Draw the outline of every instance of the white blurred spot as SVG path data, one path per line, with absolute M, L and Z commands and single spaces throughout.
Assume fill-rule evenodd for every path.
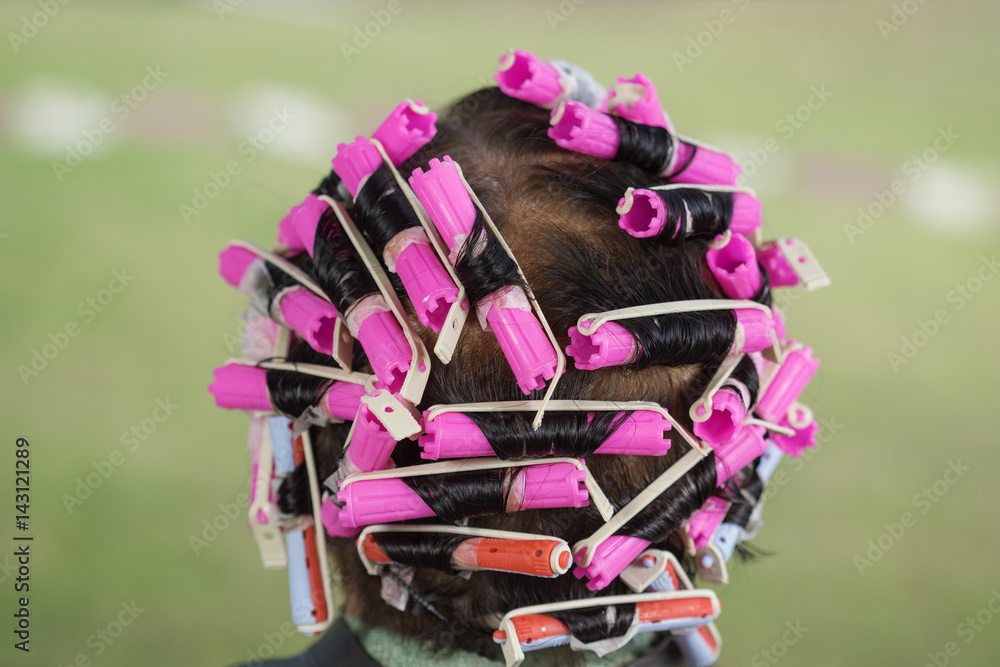
M 919 223 L 935 231 L 954 234 L 972 234 L 988 228 L 1000 229 L 1000 176 L 996 172 L 964 164 L 941 160 L 910 185 L 901 199 L 908 214 Z
M 292 116 L 285 127 L 274 134 L 273 141 L 264 149 L 264 153 L 280 157 L 294 163 L 329 168 L 329 161 L 335 154 L 337 144 L 348 138 L 349 123 L 345 114 L 313 91 L 263 84 L 247 91 L 238 97 L 234 105 L 234 128 L 240 140 L 255 136 L 270 125 L 273 119 L 285 110 Z
M 45 157 L 62 158 L 72 146 L 86 139 L 85 132 L 94 132 L 103 118 L 113 118 L 111 111 L 112 100 L 103 93 L 93 88 L 69 84 L 55 79 L 43 78 L 32 81 L 21 94 L 13 99 L 12 128 L 15 140 L 27 150 Z M 95 153 L 107 148 L 110 142 L 105 140 L 93 147 Z

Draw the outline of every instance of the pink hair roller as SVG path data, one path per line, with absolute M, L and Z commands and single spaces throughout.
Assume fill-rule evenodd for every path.
M 619 144 L 619 135 L 618 126 L 610 116 L 573 100 L 567 100 L 552 111 L 548 136 L 564 149 L 610 160 L 615 157 Z
M 360 342 L 376 376 L 382 384 L 393 392 L 398 392 L 401 388 L 412 359 L 412 353 L 404 334 L 393 313 L 384 311 L 368 313 L 362 320 L 355 337 Z
M 585 555 L 585 550 L 575 555 L 577 565 L 572 574 L 579 579 L 587 578 L 587 589 L 593 591 L 601 590 L 606 587 L 646 549 L 650 546 L 650 542 L 642 538 L 619 535 L 611 535 L 596 548 L 590 565 L 585 567 L 581 564 Z
M 446 318 L 451 304 L 457 300 L 458 290 L 450 276 L 441 264 L 422 228 L 418 226 L 401 232 L 388 242 L 383 252 L 383 259 L 390 271 L 398 274 L 421 323 L 439 334 Z M 333 160 L 333 168 L 341 178 L 354 198 L 364 183 L 382 164 L 382 159 L 375 146 L 361 136 L 350 144 L 340 144 Z
M 321 520 L 328 535 L 333 537 L 354 538 L 360 534 L 362 528 L 358 527 L 345 525 L 341 520 L 341 509 L 336 505 L 331 497 L 327 497 L 322 501 L 320 513 L 321 515 Z
M 635 238 L 646 238 L 658 236 L 667 225 L 669 212 L 663 199 L 651 190 L 630 188 L 619 201 L 616 210 L 619 215 L 619 227 Z M 675 231 L 682 221 L 683 212 L 674 212 L 677 222 L 674 226 Z
M 729 155 L 703 146 L 695 145 L 677 138 L 674 143 L 675 156 L 672 164 L 679 169 L 669 174 L 660 174 L 675 182 L 695 184 L 735 186 L 741 172 L 740 168 Z
M 367 472 L 385 469 L 397 441 L 391 435 L 370 410 L 366 404 L 362 403 L 354 421 L 354 429 L 351 441 L 346 451 L 346 456 L 350 459 L 350 463 L 360 472 Z
M 741 431 L 746 413 L 746 409 L 742 396 L 733 386 L 723 386 L 711 397 L 712 411 L 707 420 L 701 422 L 695 421 L 693 428 L 695 435 L 707 444 L 713 447 L 733 440 Z
M 717 478 L 717 485 L 720 486 L 754 460 L 762 455 L 767 448 L 768 444 L 762 436 L 762 427 L 748 426 L 741 431 L 738 437 L 734 440 L 714 447 Z
M 431 159 L 426 172 L 419 168 L 415 169 L 408 180 L 412 188 L 448 247 L 455 252 L 472 230 L 476 216 L 475 206 L 463 183 L 457 166 L 449 156 L 444 156 L 443 160 Z
M 759 352 L 772 346 L 771 334 L 775 326 L 774 319 L 762 310 L 755 308 L 747 308 L 733 310 L 737 320 L 737 331 L 730 354 Z
M 780 343 L 784 343 L 787 339 L 787 333 L 786 322 L 783 313 L 777 308 L 772 308 L 772 314 L 775 325 L 775 332 Z
M 748 192 L 732 192 L 733 204 L 733 211 L 728 230 L 748 237 L 762 225 L 762 204 L 758 198 Z
M 266 369 L 238 364 L 227 364 L 213 370 L 214 382 L 208 386 L 208 390 L 215 397 L 216 405 L 221 408 L 254 411 L 273 412 L 266 381 Z
M 322 402 L 323 407 L 326 413 L 335 418 L 347 421 L 354 421 L 361 405 L 361 397 L 367 394 L 363 385 L 347 382 L 335 381 L 326 392 Z
M 237 246 L 228 246 L 219 253 L 219 272 L 223 279 L 232 286 L 237 288 L 241 286 L 243 277 L 252 264 L 260 258 L 250 250 Z
M 689 521 L 688 533 L 694 543 L 696 549 L 701 549 L 708 545 L 714 532 L 722 522 L 731 504 L 715 496 L 710 496 L 701 507 L 693 513 Z
M 500 56 L 499 66 L 494 78 L 501 91 L 506 95 L 545 108 L 552 108 L 563 95 L 563 88 L 559 72 L 556 68 L 524 50 L 515 50 Z
M 751 299 L 760 291 L 762 284 L 761 273 L 753 245 L 742 234 L 732 233 L 726 243 L 721 246 L 716 245 L 726 237 L 718 235 L 706 254 L 707 264 L 726 295 L 733 299 Z
M 337 494 L 338 501 L 346 504 L 339 514 L 340 524 L 351 527 L 430 517 L 435 516 L 432 510 L 408 484 L 399 478 L 358 480 L 344 487 Z M 588 505 L 589 497 L 585 485 L 586 472 L 578 469 L 569 462 L 528 466 L 518 472 L 512 484 L 508 504 L 508 511 L 565 507 L 583 507 Z
M 566 349 L 566 354 L 573 357 L 576 368 L 586 370 L 595 370 L 599 368 L 624 365 L 633 362 L 638 351 L 634 337 L 623 327 L 615 322 L 608 321 L 590 335 L 581 334 L 576 326 L 569 328 L 571 343 Z
M 554 378 L 557 362 L 556 353 L 544 330 L 532 311 L 515 308 L 506 308 L 494 305 L 488 309 L 486 318 L 514 374 L 520 389 L 526 395 L 545 386 L 545 381 Z M 497 293 L 484 297 L 487 301 Z
M 308 289 L 299 287 L 288 291 L 279 301 L 279 309 L 282 317 L 290 328 L 306 341 L 313 349 L 326 355 L 332 355 L 334 345 L 333 334 L 338 314 L 336 308 L 325 300 L 320 298 Z
M 785 257 L 776 243 L 769 243 L 762 248 L 758 255 L 759 259 L 767 274 L 772 288 L 797 286 L 800 282 L 799 278 Z
M 811 348 L 805 347 L 788 353 L 755 408 L 756 413 L 766 420 L 780 424 L 786 417 L 789 410 L 800 395 L 819 367 L 821 360 L 813 358 Z
M 421 456 L 426 459 L 479 457 L 494 456 L 494 451 L 485 436 L 468 415 L 456 412 L 445 412 L 428 421 L 425 412 L 425 434 L 420 436 L 419 443 L 423 450 Z M 666 453 L 670 446 L 670 439 L 664 436 L 664 432 L 671 429 L 671 423 L 658 413 L 653 411 L 632 411 L 625 414 L 626 418 L 616 431 L 594 451 L 598 454 L 644 455 L 660 456 Z M 592 421 L 595 413 L 588 413 L 588 424 Z
M 796 428 L 790 424 L 787 416 L 779 425 L 792 429 L 795 433 L 791 437 L 775 432 L 771 434 L 770 438 L 783 453 L 793 457 L 799 457 L 805 449 L 814 447 L 817 443 L 818 423 L 814 420 L 810 421 L 804 428 Z
M 437 115 L 429 110 L 420 100 L 405 100 L 397 106 L 371 136 L 382 144 L 391 162 L 397 166 L 406 160 L 433 138 L 437 131 L 436 125 Z
M 615 115 L 636 123 L 662 127 L 673 133 L 673 129 L 662 107 L 655 88 L 651 81 L 641 72 L 630 78 L 619 77 L 614 87 L 609 90 L 606 98 L 606 106 L 608 113 Z
M 305 251 L 312 257 L 316 229 L 319 221 L 327 206 L 314 194 L 310 194 L 300 204 L 293 206 L 279 223 L 277 242 L 293 252 Z

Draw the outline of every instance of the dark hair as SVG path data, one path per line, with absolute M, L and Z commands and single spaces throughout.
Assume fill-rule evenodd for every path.
M 464 175 L 513 251 L 563 349 L 569 342 L 567 331 L 585 313 L 660 302 L 722 297 L 704 262 L 709 234 L 696 234 L 670 245 L 633 238 L 617 227 L 616 202 L 628 187 L 642 188 L 664 183 L 657 173 L 669 154 L 648 160 L 608 161 L 562 150 L 546 135 L 550 113 L 489 88 L 465 97 L 443 113 L 435 138 L 399 167 L 404 177 L 433 158 L 449 155 L 462 166 Z M 468 578 L 456 576 L 444 562 L 448 542 L 421 547 L 422 535 L 375 538 L 403 562 L 421 564 L 409 586 L 415 593 L 405 614 L 379 601 L 379 582 L 363 570 L 352 539 L 329 538 L 349 613 L 395 632 L 440 639 L 456 623 L 468 629 L 455 641 L 465 648 L 495 657 L 491 620 L 516 607 L 595 595 L 573 576 L 542 579 L 501 572 L 475 572 Z M 556 399 L 652 400 L 666 407 L 685 429 L 691 429 L 687 411 L 731 348 L 737 324 L 731 311 L 711 311 L 621 321 L 639 344 L 640 356 L 628 366 L 587 371 L 569 367 L 557 386 Z M 610 412 L 587 424 L 585 416 L 551 413 L 534 432 L 526 415 L 471 415 L 500 457 L 514 458 L 559 452 L 583 457 L 613 506 L 620 509 L 690 448 L 680 437 L 663 457 L 591 455 L 618 423 Z M 499 474 L 478 473 L 451 487 L 438 477 L 411 478 L 411 485 L 445 521 L 469 516 L 468 525 L 559 536 L 571 544 L 592 534 L 604 522 L 594 508 L 533 510 L 507 514 Z M 494 337 L 469 318 L 450 365 L 434 360 L 420 410 L 434 404 L 524 399 Z M 718 490 L 713 454 L 708 456 L 626 525 L 624 531 L 685 558 L 677 527 Z M 344 248 L 337 222 L 328 214 L 320 221 L 311 272 L 341 311 L 369 291 L 366 272 Z M 472 303 L 502 286 L 520 282 L 513 262 L 480 219 L 459 255 L 458 272 Z M 410 220 L 400 204 L 399 218 L 382 219 L 377 195 L 393 188 L 376 172 L 350 212 L 370 219 L 366 233 L 377 246 Z M 558 614 L 583 642 L 618 635 L 630 624 L 634 608 L 620 607 L 610 628 L 601 610 Z M 321 476 L 333 474 L 342 451 L 347 424 L 311 429 Z M 311 511 L 304 474 L 298 470 L 286 477 L 279 494 L 282 511 Z M 392 453 L 396 467 L 423 463 L 416 442 L 403 440 Z M 292 389 L 276 378 L 271 395 L 288 394 L 290 407 L 317 394 L 314 386 Z M 748 358 L 737 369 L 737 377 L 755 393 L 758 379 Z M 694 187 L 670 195 L 698 207 L 703 198 Z M 620 594 L 630 592 L 617 578 L 602 593 Z M 433 332 L 417 326 L 429 349 L 433 347 Z M 302 359 L 309 353 L 298 345 L 289 358 Z M 574 660 L 566 654 L 557 653 L 561 665 Z M 488 493 L 471 485 L 492 484 Z M 450 620 L 443 624 L 429 608 Z

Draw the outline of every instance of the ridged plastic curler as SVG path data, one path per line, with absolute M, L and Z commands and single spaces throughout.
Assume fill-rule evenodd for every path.
M 314 194 L 309 194 L 301 203 L 293 206 L 279 223 L 277 240 L 279 244 L 284 246 L 293 252 L 306 251 L 312 257 L 315 232 L 319 220 L 327 205 Z
M 759 254 L 759 258 L 767 273 L 772 288 L 797 286 L 800 281 L 790 264 L 781 252 L 777 244 L 771 243 L 762 248 Z
M 628 364 L 635 360 L 638 350 L 635 339 L 626 329 L 616 322 L 608 321 L 590 335 L 581 334 L 576 326 L 571 327 L 568 332 L 572 343 L 566 348 L 566 354 L 573 357 L 575 366 L 579 369 L 588 370 Z M 589 320 L 584 324 L 590 324 Z
M 787 416 L 779 425 L 792 429 L 795 433 L 791 437 L 777 432 L 771 434 L 771 440 L 783 453 L 793 457 L 799 457 L 805 449 L 814 447 L 817 443 L 818 423 L 814 420 L 809 421 L 806 426 L 797 428 L 789 423 Z
M 457 166 L 450 156 L 444 156 L 442 160 L 436 158 L 430 159 L 426 173 L 420 168 L 416 168 L 408 180 L 414 192 L 450 250 L 455 251 L 470 234 L 476 218 L 475 206 L 465 187 Z
M 775 327 L 774 319 L 762 310 L 755 308 L 733 310 L 737 320 L 737 331 L 730 354 L 759 352 L 773 345 L 771 334 Z
M 767 274 L 772 287 L 789 287 L 802 285 L 808 292 L 830 285 L 831 281 L 809 248 L 803 241 L 793 238 L 779 238 L 763 244 L 758 253 L 758 257 Z
M 675 156 L 671 173 L 660 174 L 676 182 L 707 185 L 719 185 L 736 186 L 741 169 L 730 155 L 701 145 L 696 145 L 680 139 L 675 139 Z
M 346 421 L 353 421 L 357 415 L 361 404 L 360 398 L 365 395 L 366 391 L 363 385 L 349 382 L 335 381 L 326 392 L 322 402 L 326 412 L 331 416 Z
M 218 408 L 269 412 L 273 410 L 268 392 L 265 369 L 239 364 L 226 364 L 213 370 L 214 382 L 208 386 L 208 391 L 213 394 Z
M 762 203 L 755 195 L 744 191 L 736 191 L 732 193 L 733 211 L 728 229 L 733 232 L 741 234 L 748 237 L 762 226 Z
M 403 230 L 387 242 L 383 251 L 383 260 L 387 268 L 398 275 L 421 323 L 439 334 L 451 305 L 458 298 L 458 289 L 436 255 L 422 227 L 418 225 Z M 354 198 L 366 181 L 382 164 L 382 158 L 375 146 L 362 137 L 357 137 L 351 144 L 339 144 L 337 154 L 333 160 L 333 167 Z
M 560 101 L 563 95 L 563 87 L 559 72 L 556 68 L 524 50 L 512 50 L 500 57 L 498 69 L 494 78 L 501 91 L 508 96 L 546 108 L 551 108 Z
M 662 127 L 673 133 L 673 129 L 668 117 L 662 107 L 654 85 L 644 74 L 638 73 L 631 78 L 619 77 L 616 83 L 608 92 L 605 99 L 607 112 L 637 123 Z
M 707 264 L 726 296 L 735 299 L 752 299 L 760 291 L 762 284 L 761 270 L 758 265 L 755 249 L 748 239 L 739 233 L 730 233 L 728 242 L 723 235 L 716 237 L 706 253 Z
M 391 162 L 398 166 L 431 140 L 436 134 L 437 115 L 426 107 L 421 100 L 407 100 L 399 104 L 371 136 L 382 144 Z
M 800 395 L 819 367 L 821 361 L 813 356 L 812 348 L 805 347 L 788 353 L 755 407 L 755 412 L 764 419 L 779 424 L 786 419 L 789 410 Z
M 712 536 L 723 521 L 731 503 L 716 496 L 709 496 L 700 508 L 693 513 L 688 523 L 688 533 L 692 540 L 696 549 L 703 549 L 710 541 Z M 723 483 L 720 477 L 719 484 Z
M 420 436 L 419 443 L 422 448 L 421 456 L 426 459 L 483 457 L 496 455 L 486 437 L 475 423 L 467 414 L 456 412 L 444 412 L 429 421 L 425 412 L 425 434 Z M 618 429 L 594 451 L 599 454 L 663 456 L 670 447 L 671 441 L 663 433 L 671 429 L 671 423 L 658 412 L 636 410 L 618 414 L 626 417 Z M 593 420 L 595 413 L 588 413 L 588 424 Z
M 359 472 L 367 472 L 384 469 L 388 463 L 393 450 L 397 442 L 374 415 L 366 404 L 362 403 L 354 420 L 354 428 L 352 438 L 345 453 L 350 465 Z
M 758 426 L 748 426 L 742 429 L 738 437 L 732 441 L 713 447 L 717 476 L 717 485 L 721 485 L 757 458 L 761 456 L 767 448 L 768 444 L 763 437 L 763 428 Z
M 349 330 L 361 345 L 378 380 L 392 392 L 399 392 L 410 367 L 412 355 L 408 342 L 393 313 L 386 310 L 373 310 L 380 307 L 378 302 L 384 303 L 383 297 L 368 297 L 355 305 L 348 317 Z M 374 302 L 372 311 L 361 313 L 369 302 Z M 356 324 L 360 318 L 360 325 Z
M 574 576 L 579 579 L 587 578 L 586 587 L 592 591 L 601 590 L 607 586 L 646 549 L 650 546 L 650 542 L 642 538 L 619 535 L 612 535 L 597 547 L 590 565 L 585 567 L 580 564 L 586 552 L 582 551 L 575 555 L 576 567 L 573 572 Z
M 320 513 L 322 522 L 328 535 L 333 537 L 354 538 L 358 536 L 362 529 L 361 527 L 345 525 L 341 519 L 341 509 L 336 505 L 331 497 L 328 497 L 323 500 Z
M 569 100 L 562 103 L 552 111 L 548 136 L 564 149 L 609 160 L 614 159 L 619 146 L 619 133 L 618 126 L 610 116 L 578 102 Z
M 646 238 L 659 236 L 669 224 L 671 228 L 670 238 L 676 238 L 689 231 L 681 227 L 691 225 L 688 210 L 669 210 L 663 198 L 656 190 L 629 188 L 618 202 L 616 212 L 619 216 L 619 227 L 635 238 Z M 732 197 L 733 209 L 728 228 L 731 232 L 747 235 L 753 233 L 761 224 L 761 203 L 752 193 L 735 190 L 731 192 L 710 192 L 711 196 L 718 196 L 727 194 Z
M 338 315 L 336 308 L 329 302 L 320 298 L 308 289 L 299 287 L 285 292 L 278 304 L 281 315 L 287 325 L 309 344 L 311 348 L 326 355 L 332 355 L 334 347 L 334 330 Z
M 342 526 L 352 527 L 431 517 L 435 516 L 433 511 L 407 483 L 398 478 L 358 480 L 342 487 L 336 499 L 345 505 L 339 512 L 339 520 Z M 586 507 L 589 503 L 589 495 L 585 485 L 586 471 L 578 469 L 570 462 L 527 466 L 518 472 L 511 484 L 507 509 L 513 511 L 562 507 Z
M 229 285 L 239 289 L 244 276 L 253 263 L 259 259 L 257 255 L 248 249 L 237 246 L 228 246 L 219 253 L 219 274 Z
M 746 413 L 746 405 L 740 390 L 736 387 L 724 385 L 712 396 L 711 405 L 711 413 L 705 421 L 695 421 L 693 425 L 694 434 L 705 443 L 713 447 L 733 440 L 741 431 Z M 705 406 L 701 406 L 702 412 Z
M 504 307 L 496 303 L 487 307 L 486 320 L 515 376 L 519 388 L 526 395 L 532 391 L 544 388 L 546 380 L 554 378 L 557 363 L 556 353 L 541 324 L 530 309 L 526 310 L 516 307 Z M 502 296 L 497 300 L 498 293 L 520 288 L 505 288 L 485 297 L 482 301 L 505 300 Z
M 701 626 L 684 633 L 675 633 L 675 637 L 686 663 L 690 667 L 708 667 L 716 662 L 720 655 L 720 646 L 717 638 L 707 626 Z

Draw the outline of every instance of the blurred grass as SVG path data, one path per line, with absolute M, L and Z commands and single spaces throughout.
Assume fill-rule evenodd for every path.
M 149 139 L 126 120 L 114 145 L 58 183 L 47 160 L 5 137 L 1 154 L 0 293 L 0 401 L 6 442 L 25 434 L 32 441 L 32 653 L 23 657 L 6 644 L 0 650 L 3 664 L 68 664 L 81 652 L 100 665 L 223 665 L 245 658 L 288 619 L 286 574 L 262 570 L 251 537 L 239 520 L 196 557 L 187 540 L 246 487 L 245 417 L 216 410 L 205 390 L 212 367 L 224 361 L 243 301 L 217 278 L 215 254 L 231 236 L 270 242 L 276 220 L 324 171 L 324 165 L 293 165 L 266 151 L 187 226 L 177 208 L 236 152 L 240 137 L 232 130 L 173 141 Z M 66 5 L 16 56 L 7 50 L 0 61 L 0 119 L 9 127 L 17 97 L 40 76 L 91 87 L 115 97 L 135 85 L 147 65 L 160 63 L 170 76 L 153 95 L 200 100 L 224 117 L 232 99 L 260 81 L 310 90 L 348 114 L 351 131 L 366 132 L 403 96 L 419 97 L 435 107 L 482 84 L 501 53 L 511 45 L 582 64 L 605 82 L 640 69 L 658 83 L 662 100 L 685 135 L 777 137 L 775 122 L 804 102 L 811 86 L 825 84 L 834 94 L 760 172 L 762 185 L 780 158 L 797 166 L 826 159 L 883 175 L 883 190 L 909 157 L 931 145 L 938 127 L 952 126 L 961 136 L 946 158 L 997 167 L 1000 91 L 990 77 L 998 71 L 997 6 L 972 3 L 929 3 L 885 41 L 875 25 L 893 10 L 879 2 L 751 3 L 744 12 L 731 3 L 583 4 L 552 31 L 545 15 L 559 3 L 411 3 L 348 65 L 339 47 L 383 2 L 325 5 L 307 25 L 229 14 L 221 22 L 208 3 L 90 3 Z M 722 588 L 723 665 L 747 664 L 798 619 L 809 630 L 783 661 L 794 665 L 921 664 L 948 641 L 960 641 L 962 665 L 994 665 L 1000 646 L 993 626 L 965 645 L 955 627 L 983 607 L 1000 578 L 996 571 L 998 498 L 992 485 L 998 460 L 994 378 L 1000 280 L 990 283 L 960 311 L 954 312 L 945 295 L 998 249 L 996 229 L 973 237 L 932 233 L 913 223 L 898 204 L 851 245 L 843 230 L 872 199 L 867 191 L 837 198 L 794 187 L 766 195 L 767 233 L 804 237 L 834 279 L 833 288 L 796 298 L 787 310 L 794 337 L 813 345 L 824 364 L 805 397 L 817 415 L 842 426 L 807 463 L 782 465 L 788 479 L 769 502 L 758 546 L 776 554 L 734 571 L 732 584 Z M 181 407 L 76 509 L 68 513 L 60 499 L 121 444 L 121 434 L 151 415 L 157 399 L 169 397 Z M 15 370 L 70 320 L 81 323 L 82 332 L 26 387 Z M 953 317 L 911 362 L 893 372 L 885 356 L 942 307 Z M 907 510 L 918 522 L 861 578 L 852 560 Z M 671 56 L 731 6 L 737 19 L 681 73 Z M 959 458 L 973 469 L 923 516 L 911 500 Z M 96 295 L 122 266 L 136 277 L 91 323 L 83 323 L 77 304 Z M 88 638 L 115 619 L 122 603 L 133 600 L 146 611 L 98 657 Z M 17 0 L 0 6 L 0 24 L 13 31 L 37 5 Z M 13 609 L 12 579 L 0 571 L 0 610 L 8 620 Z M 278 653 L 299 651 L 309 642 L 293 636 Z M 10 466 L 1 466 L 0 489 L 13 489 Z

